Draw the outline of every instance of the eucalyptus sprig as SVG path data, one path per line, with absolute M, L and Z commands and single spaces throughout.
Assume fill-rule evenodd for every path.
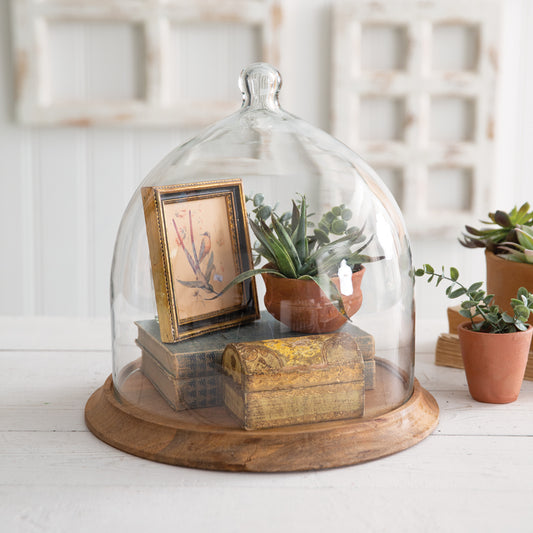
M 472 330 L 487 333 L 509 333 L 519 331 L 524 331 L 528 328 L 526 323 L 533 309 L 533 295 L 526 288 L 522 287 L 517 291 L 517 297 L 510 300 L 514 312 L 513 317 L 504 311 L 502 312 L 498 305 L 494 304 L 494 295 L 486 293 L 482 288 L 483 282 L 476 282 L 467 287 L 458 281 L 459 273 L 456 268 L 451 267 L 447 275 L 443 266 L 440 274 L 430 264 L 424 264 L 422 268 L 415 269 L 414 275 L 418 277 L 428 276 L 427 280 L 428 284 L 435 280 L 437 286 L 444 281 L 452 282 L 445 291 L 448 298 L 453 299 L 464 296 L 459 313 L 464 317 L 470 320 Z M 473 321 L 477 317 L 481 317 L 481 321 Z

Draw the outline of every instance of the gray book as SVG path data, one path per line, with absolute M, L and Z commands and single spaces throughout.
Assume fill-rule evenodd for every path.
M 227 344 L 240 342 L 304 336 L 305 334 L 292 331 L 287 327 L 269 315 L 264 314 L 262 318 L 250 323 L 173 343 L 165 343 L 161 341 L 158 322 L 154 320 L 137 321 L 138 335 L 137 343 L 156 360 L 161 367 L 171 376 L 182 379 L 203 377 L 215 374 L 222 374 L 222 354 Z M 374 357 L 374 337 L 352 324 L 348 323 L 340 329 L 354 336 L 365 362 L 366 371 L 365 376 L 366 388 L 373 388 L 375 368 Z

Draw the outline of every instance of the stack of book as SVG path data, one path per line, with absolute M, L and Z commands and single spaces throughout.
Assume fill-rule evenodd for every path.
M 157 320 L 136 321 L 138 331 L 137 344 L 142 351 L 141 370 L 172 408 L 176 410 L 193 409 L 218 406 L 224 404 L 223 391 L 224 373 L 222 367 L 222 355 L 227 345 L 231 343 L 302 336 L 287 328 L 271 316 L 266 316 L 258 320 L 247 324 L 174 343 L 162 343 Z M 347 324 L 340 330 L 354 336 L 364 361 L 365 373 L 365 389 L 372 389 L 375 385 L 375 344 L 372 336 L 351 324 Z
M 190 339 L 177 343 L 163 343 L 160 336 L 158 323 L 155 319 L 136 322 L 138 333 L 137 344 L 142 350 L 141 369 L 143 373 L 170 405 L 174 410 L 194 409 L 221 405 L 223 401 L 223 391 L 222 376 L 220 372 L 220 359 L 216 345 L 205 346 L 196 339 Z

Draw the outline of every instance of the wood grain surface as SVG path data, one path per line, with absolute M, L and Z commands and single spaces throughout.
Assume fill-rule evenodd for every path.
M 132 404 L 115 393 L 111 377 L 92 395 L 86 405 L 85 418 L 88 427 L 98 438 L 119 449 L 144 458 L 170 464 L 213 470 L 271 472 L 314 470 L 355 464 L 392 454 L 416 444 L 432 432 L 438 421 L 438 406 L 433 397 L 416 382 L 412 396 L 403 405 L 383 414 L 383 405 L 391 405 L 389 391 L 396 391 L 396 398 L 405 385 L 401 376 L 387 365 L 378 360 L 377 383 L 383 385 L 368 393 L 369 413 L 376 413 L 362 419 L 317 423 L 253 431 L 239 429 L 238 421 L 222 407 L 174 412 L 140 372 L 134 372 L 125 385 L 129 390 L 129 397 L 137 396 L 138 403 Z

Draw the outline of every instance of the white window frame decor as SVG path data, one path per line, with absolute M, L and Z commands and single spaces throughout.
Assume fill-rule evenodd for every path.
M 170 89 L 169 62 L 171 42 L 171 25 L 177 24 L 216 23 L 233 23 L 247 25 L 260 33 L 260 60 L 279 65 L 279 35 L 281 20 L 281 9 L 276 0 L 143 0 L 11 0 L 14 63 L 16 76 L 16 113 L 19 121 L 26 124 L 69 125 L 157 125 L 200 126 L 220 119 L 235 109 L 235 101 L 203 100 L 199 103 L 183 99 L 176 101 L 169 98 Z M 131 23 L 142 28 L 144 49 L 139 67 L 144 90 L 140 99 L 91 101 L 56 101 L 51 97 L 50 39 L 51 23 L 59 21 L 66 23 L 76 23 L 89 21 Z
M 398 169 L 402 175 L 401 194 L 397 199 L 412 235 L 424 235 L 439 230 L 441 235 L 456 233 L 458 228 L 485 213 L 491 202 L 491 192 L 495 178 L 494 165 L 495 97 L 498 71 L 500 0 L 407 0 L 387 1 L 365 0 L 346 0 L 336 2 L 333 9 L 332 132 L 377 168 Z M 476 29 L 477 59 L 472 68 L 437 70 L 432 64 L 435 28 L 441 24 Z M 360 112 L 362 98 L 401 99 L 404 105 L 398 139 L 369 140 L 360 138 Z M 436 140 L 431 138 L 432 100 L 443 97 L 470 100 L 474 116 L 472 134 L 466 139 Z M 372 26 L 385 26 L 405 30 L 405 49 L 398 69 L 373 68 L 362 55 L 363 30 Z M 434 207 L 428 194 L 431 169 L 464 172 L 470 177 L 466 198 L 455 207 Z

